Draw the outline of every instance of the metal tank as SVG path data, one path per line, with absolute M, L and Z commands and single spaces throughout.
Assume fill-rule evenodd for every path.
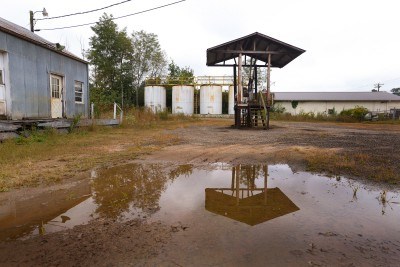
M 194 87 L 192 86 L 177 85 L 172 87 L 172 113 L 175 114 L 182 113 L 186 115 L 191 115 L 193 114 L 194 106 Z
M 218 85 L 202 85 L 200 89 L 200 114 L 222 114 L 222 86 Z
M 234 111 L 234 86 L 230 85 L 232 86 L 229 86 L 228 103 L 228 114 L 232 114 L 236 113 Z
M 154 112 L 163 111 L 166 107 L 166 89 L 162 86 L 146 86 L 145 89 L 144 93 L 145 103 L 145 107 L 151 108 L 150 109 Z

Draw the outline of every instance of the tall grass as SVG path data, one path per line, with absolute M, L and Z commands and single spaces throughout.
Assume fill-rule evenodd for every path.
M 131 126 L 139 127 L 150 127 L 162 121 L 180 121 L 197 120 L 197 117 L 181 114 L 170 114 L 167 109 L 161 110 L 163 111 L 154 112 L 149 108 L 129 108 L 124 111 L 124 116 L 123 121 L 121 127 L 133 127 Z

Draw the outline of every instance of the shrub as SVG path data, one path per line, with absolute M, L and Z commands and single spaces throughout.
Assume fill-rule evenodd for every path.
M 365 117 L 365 116 L 368 112 L 368 111 L 365 107 L 359 106 L 354 107 L 356 108 L 346 110 L 342 110 L 339 115 L 339 119 L 346 119 L 346 117 L 352 118 L 358 121 L 363 121 Z

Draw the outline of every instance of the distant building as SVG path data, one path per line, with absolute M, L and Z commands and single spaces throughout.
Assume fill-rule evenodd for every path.
M 340 113 L 343 110 L 350 109 L 358 106 L 362 106 L 366 108 L 371 112 L 382 113 L 389 113 L 391 109 L 400 109 L 400 96 L 399 96 L 385 92 L 274 92 L 273 97 L 275 106 L 279 106 L 285 108 L 285 112 L 291 113 L 293 115 L 301 113 L 301 112 L 305 113 L 314 112 L 312 113 L 330 114 L 336 112 Z
M 88 62 L 65 50 L 63 46 L 48 41 L 20 26 L 0 18 L 0 118 L 13 120 L 22 119 L 53 118 L 70 118 L 80 114 L 84 117 L 88 117 L 89 105 L 88 82 Z

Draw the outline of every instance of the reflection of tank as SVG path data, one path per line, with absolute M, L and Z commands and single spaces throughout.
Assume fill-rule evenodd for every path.
M 172 113 L 175 114 L 182 113 L 186 115 L 191 115 L 193 114 L 194 104 L 194 87 L 192 86 L 184 86 L 178 85 L 172 87 Z
M 242 166 L 240 165 L 232 168 L 232 178 L 231 187 L 223 188 L 205 188 L 205 209 L 211 212 L 253 226 L 299 210 L 299 208 L 278 188 L 267 188 L 268 166 Z M 257 188 L 255 181 L 258 177 L 264 177 L 264 186 L 261 188 Z
M 234 114 L 234 86 L 229 86 L 229 90 L 228 103 L 228 114 Z
M 222 114 L 222 87 L 218 85 L 202 85 L 200 89 L 200 114 Z
M 164 87 L 160 86 L 146 86 L 145 89 L 144 94 L 145 102 L 145 106 L 149 108 L 154 112 L 161 111 L 165 109 L 166 107 L 166 90 Z

